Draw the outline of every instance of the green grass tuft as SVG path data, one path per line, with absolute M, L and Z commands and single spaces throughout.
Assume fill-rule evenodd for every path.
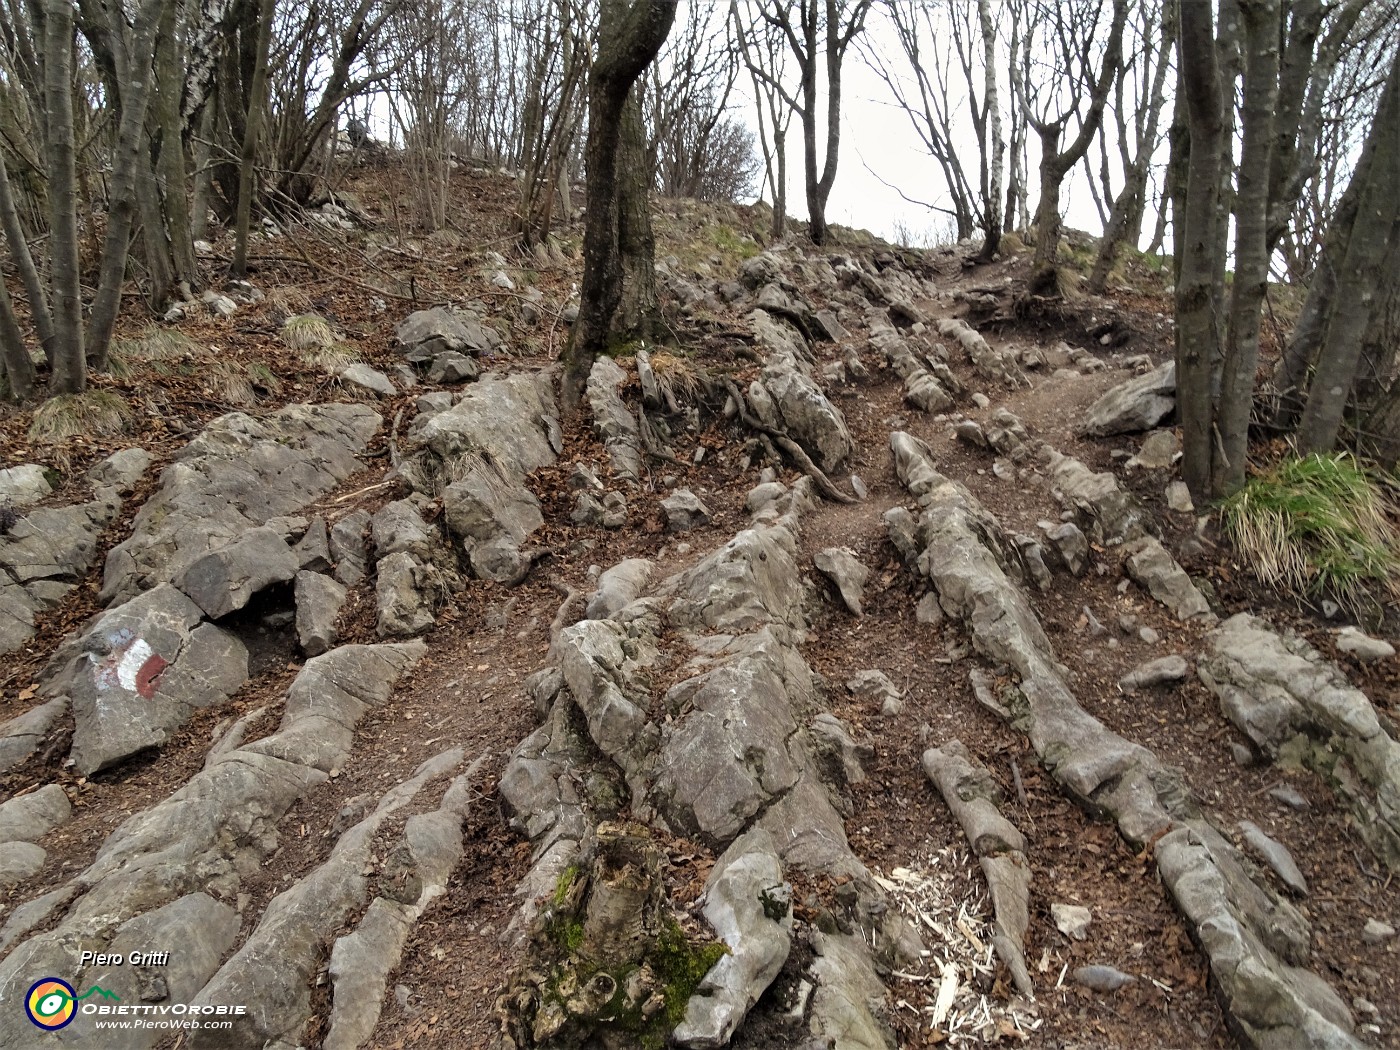
M 1285 588 L 1299 598 L 1315 599 L 1330 596 L 1356 614 L 1375 603 L 1377 592 L 1400 598 L 1400 538 L 1393 521 L 1394 508 L 1381 483 L 1349 454 L 1288 458 L 1250 481 L 1220 506 L 1225 530 L 1264 584 Z
M 126 431 L 134 416 L 131 406 L 117 394 L 107 390 L 93 389 L 80 394 L 60 395 L 50 398 L 37 408 L 27 435 L 31 441 L 49 444 L 56 444 L 79 436 L 106 437 L 119 436 Z

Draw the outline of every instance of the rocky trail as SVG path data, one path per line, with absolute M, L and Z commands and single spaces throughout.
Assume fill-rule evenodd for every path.
M 969 276 L 958 251 L 911 253 L 865 244 L 826 252 L 793 247 L 661 267 L 691 352 L 649 348 L 595 364 L 579 419 L 560 419 L 551 353 L 562 318 L 548 310 L 408 309 L 363 335 L 370 359 L 277 410 L 222 413 L 156 450 L 120 449 L 53 492 L 42 465 L 15 465 L 0 478 L 18 517 L 0 537 L 0 649 L 11 663 L 0 703 L 0 1045 L 139 1047 L 922 1047 L 935 1045 L 1381 1047 L 1400 1040 L 1400 740 L 1392 648 L 1262 598 L 1176 482 L 1167 321 L 1101 300 L 1045 328 L 1005 323 L 1017 262 Z M 22 1007 L 43 978 L 71 985 L 73 1023 L 45 1033 Z M 216 1022 L 197 1028 L 96 1029 L 123 1016 Z

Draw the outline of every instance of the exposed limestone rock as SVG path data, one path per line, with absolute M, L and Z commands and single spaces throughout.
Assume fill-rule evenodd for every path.
M 792 923 L 791 888 L 783 880 L 783 870 L 771 835 L 756 829 L 737 839 L 716 863 L 706 882 L 703 916 L 730 951 L 706 975 L 687 1004 L 686 1015 L 671 1037 L 678 1046 L 704 1050 L 726 1046 L 733 1033 L 781 969 L 790 952 Z
M 143 477 L 150 465 L 151 457 L 143 448 L 131 447 L 116 452 L 94 465 L 87 473 L 87 479 L 97 493 L 103 494 L 105 489 L 118 494 L 126 493 Z
M 665 517 L 668 531 L 675 532 L 686 531 L 709 524 L 711 520 L 711 514 L 707 506 L 690 489 L 678 489 L 661 501 L 661 508 Z
M 872 700 L 880 705 L 882 714 L 891 715 L 896 714 L 903 708 L 903 695 L 883 671 L 872 669 L 856 671 L 846 682 L 845 687 L 850 694 L 860 699 Z
M 526 475 L 553 462 L 562 443 L 549 376 L 517 373 L 507 376 L 484 376 L 450 409 L 433 416 L 421 431 L 421 438 L 447 477 L 456 478 L 441 494 L 448 531 L 461 542 L 475 575 L 504 583 L 518 583 L 527 574 L 532 560 L 519 548 L 543 522 L 538 502 L 525 483 Z
M 1173 430 L 1158 430 L 1148 435 L 1138 452 L 1126 461 L 1127 468 L 1162 469 L 1169 469 L 1173 464 L 1180 449 L 1180 444 Z
M 1065 456 L 1045 445 L 1041 450 L 1041 459 L 1050 474 L 1056 493 L 1066 508 L 1078 515 L 1078 525 L 1096 542 L 1107 546 L 1135 539 L 1149 531 L 1149 515 L 1111 472 L 1095 473 L 1079 460 Z
M 1400 744 L 1381 723 L 1368 697 L 1349 683 L 1343 674 L 1301 638 L 1277 633 L 1261 619 L 1238 613 L 1206 637 L 1207 651 L 1197 666 L 1201 677 L 1219 699 L 1225 715 L 1265 753 L 1280 760 L 1299 763 L 1320 773 L 1348 802 L 1359 833 L 1373 851 L 1390 869 L 1400 868 Z
M 429 383 L 444 385 L 456 384 L 478 379 L 480 372 L 474 359 L 456 351 L 446 351 L 434 355 L 425 378 Z
M 1081 576 L 1087 566 L 1090 550 L 1088 541 L 1083 532 L 1073 523 L 1065 522 L 1057 525 L 1046 523 L 1040 523 L 1040 527 L 1044 532 L 1047 541 L 1059 560 L 1072 575 Z
M 203 621 L 202 611 L 171 585 L 162 585 L 125 604 L 98 616 L 84 632 L 62 645 L 41 687 L 42 695 L 71 702 L 75 724 L 72 754 L 78 773 L 88 775 L 166 741 L 170 731 L 185 723 L 195 709 L 221 704 L 244 684 L 248 673 L 246 648 L 232 634 Z
M 959 319 L 943 318 L 938 321 L 936 326 L 940 335 L 954 340 L 961 346 L 979 374 L 998 381 L 1010 387 L 1025 386 L 1029 383 L 1017 362 L 1015 352 L 1009 349 L 998 350 L 991 347 L 979 333 Z
M 401 352 L 408 361 L 415 363 L 427 362 L 446 352 L 472 355 L 493 353 L 502 342 L 498 333 L 471 318 L 458 315 L 445 306 L 411 313 L 396 329 L 396 339 Z
M 1175 362 L 1168 361 L 1146 374 L 1132 378 L 1108 391 L 1090 407 L 1079 432 L 1086 436 L 1105 436 L 1146 431 L 1157 426 L 1175 410 Z
M 108 553 L 101 597 L 108 604 L 123 601 L 157 584 L 176 579 L 209 552 L 226 545 L 274 517 L 295 513 L 349 476 L 360 465 L 356 456 L 381 426 L 382 418 L 368 407 L 358 404 L 293 405 L 257 420 L 238 412 L 218 418 L 176 456 L 163 473 L 161 487 L 134 517 L 131 536 Z
M 627 375 L 613 359 L 603 356 L 596 360 L 588 377 L 586 391 L 595 431 L 607 448 L 614 475 L 624 481 L 638 481 L 643 475 L 642 447 L 637 418 L 628 408 L 618 392 L 618 387 L 627 381 Z
M 330 552 L 329 531 L 323 518 L 317 517 L 309 523 L 306 531 L 293 547 L 293 553 L 300 570 L 306 570 L 318 573 L 330 573 L 333 568 L 333 560 Z
M 1024 996 L 1033 996 L 1033 987 L 1024 956 L 1024 942 L 1029 923 L 1030 867 L 1026 857 L 1026 841 L 1017 829 L 999 812 L 1000 792 L 988 771 L 974 760 L 963 744 L 956 738 L 941 748 L 931 748 L 923 753 L 922 765 L 963 830 L 987 880 L 993 904 L 994 920 L 993 946 L 1011 974 L 1017 990 Z
M 371 515 L 365 509 L 356 509 L 338 520 L 330 530 L 328 542 L 329 555 L 335 567 L 335 577 L 337 581 L 348 587 L 360 582 L 366 575 L 369 551 L 364 532 L 371 522 Z
M 381 372 L 362 362 L 355 362 L 343 369 L 339 376 L 342 383 L 380 397 L 396 397 L 398 392 L 388 377 Z
M 408 552 L 400 551 L 379 560 L 376 573 L 377 633 L 381 638 L 410 637 L 428 629 L 435 622 L 436 610 L 437 573 L 432 567 Z
M 0 891 L 7 890 L 11 887 L 31 877 L 40 871 L 47 855 L 45 850 L 32 842 L 24 841 L 0 842 Z
M 835 585 L 846 608 L 854 615 L 860 616 L 863 587 L 870 577 L 870 570 L 847 548 L 832 547 L 821 550 L 813 558 L 816 568 Z
M 382 559 L 392 554 L 407 553 L 420 558 L 427 557 L 441 542 L 421 517 L 418 498 L 394 501 L 384 506 L 372 516 L 370 524 L 376 556 Z
M 462 750 L 456 748 L 424 761 L 410 779 L 389 789 L 370 815 L 340 836 L 329 857 L 292 887 L 270 900 L 256 928 L 192 1000 L 196 1004 L 243 1003 L 248 1013 L 235 1017 L 232 1031 L 195 1039 L 194 1046 L 231 1046 L 300 1045 L 302 1032 L 311 1015 L 311 981 L 323 961 L 326 943 L 363 904 L 370 890 L 366 870 L 373 838 L 388 817 L 413 801 L 431 779 L 450 773 L 462 763 Z M 417 903 L 421 892 L 421 883 L 405 903 Z
M 54 828 L 66 822 L 71 814 L 71 806 L 64 790 L 56 784 L 50 784 L 28 794 L 17 796 L 0 805 L 0 843 L 16 841 L 36 842 Z
M 299 569 L 298 561 L 284 540 L 271 528 L 259 527 L 248 530 L 232 542 L 215 548 L 189 565 L 174 581 L 175 585 L 200 607 L 207 616 L 216 619 L 243 608 L 254 595 L 271 584 L 287 582 L 293 579 Z
M 52 608 L 82 580 L 95 559 L 98 537 L 119 511 L 120 501 L 110 492 L 91 502 L 64 507 L 39 508 L 27 511 L 0 538 L 0 655 L 17 650 L 35 635 L 34 615 Z
M 374 898 L 355 932 L 337 939 L 330 957 L 329 971 L 334 987 L 334 997 L 324 1050 L 355 1050 L 369 1041 L 378 1018 L 388 974 L 396 966 L 415 922 L 431 901 L 442 894 L 463 850 L 461 827 L 470 806 L 472 780 L 480 764 L 480 759 L 453 780 L 436 811 L 414 815 L 406 822 L 400 843 L 390 857 L 379 895 Z
M 852 879 L 851 907 L 885 959 L 912 958 L 918 943 L 847 846 L 841 815 L 827 779 L 840 786 L 860 777 L 860 748 L 836 718 L 805 715 L 816 702 L 811 673 L 796 647 L 802 590 L 793 531 L 809 482 L 763 503 L 760 513 L 774 523 L 747 529 L 689 569 L 655 587 L 654 596 L 632 599 L 608 620 L 590 619 L 562 629 L 553 649 L 564 688 L 540 681 L 546 723 L 515 751 L 499 787 L 512 821 L 532 835 L 537 865 L 521 891 L 526 900 L 512 927 L 517 938 L 532 920 L 530 898 L 551 890 L 550 876 L 577 862 L 593 821 L 607 816 L 630 794 L 633 813 L 740 858 L 755 848 L 746 844 L 759 832 L 769 835 L 780 864 Z M 705 1002 L 693 1002 L 682 1035 L 708 1046 L 738 1020 L 770 979 L 769 949 L 741 945 L 701 988 Z M 815 1014 L 823 1031 L 852 1026 L 888 1042 L 866 994 L 883 995 L 861 983 L 869 970 L 868 945 L 845 944 L 857 958 L 823 970 L 829 990 Z M 653 721 L 652 672 L 666 647 L 678 644 L 690 661 L 684 676 L 660 698 L 665 717 Z
M 872 335 L 871 345 L 882 352 L 889 364 L 904 381 L 906 401 L 925 412 L 936 413 L 945 411 L 953 405 L 954 400 L 949 388 L 916 358 L 903 337 L 891 327 Z
M 1336 644 L 1339 651 L 1351 654 L 1363 663 L 1372 663 L 1395 656 L 1395 648 L 1384 640 L 1373 638 L 1352 625 L 1339 630 L 1336 635 Z
M 1124 565 L 1127 574 L 1182 621 L 1194 619 L 1213 621 L 1215 618 L 1207 601 L 1182 568 L 1156 538 L 1148 536 L 1134 542 L 1125 548 L 1129 553 Z
M 18 716 L 0 726 L 0 772 L 6 771 L 19 765 L 31 756 L 41 745 L 69 710 L 69 704 L 66 698 L 60 697 L 41 704 Z
M 1015 726 L 1024 731 L 1051 775 L 1080 803 L 1111 814 L 1125 839 L 1136 846 L 1156 840 L 1154 855 L 1163 881 L 1207 953 L 1221 1006 L 1254 1046 L 1358 1047 L 1345 1006 L 1320 978 L 1300 967 L 1307 957 L 1309 930 L 1302 913 L 1250 877 L 1240 854 L 1199 812 L 1179 772 L 1161 764 L 1150 751 L 1117 735 L 1078 706 L 1038 620 L 999 562 L 1006 543 L 997 525 L 965 489 L 937 473 L 919 441 L 898 432 L 890 437 L 899 478 L 921 502 L 920 536 L 925 548 L 917 564 L 937 590 L 944 610 L 965 623 L 979 652 L 1008 667 L 1020 680 L 996 702 Z
M 1301 897 L 1308 894 L 1307 882 L 1290 853 L 1283 845 L 1266 834 L 1251 821 L 1241 821 L 1238 827 L 1246 843 L 1275 873 L 1293 895 Z
M 196 889 L 234 900 L 244 874 L 256 870 L 278 843 L 277 823 L 294 803 L 345 763 L 360 718 L 387 699 L 397 679 L 423 655 L 423 645 L 344 646 L 307 662 L 288 691 L 282 724 L 275 734 L 222 753 L 166 800 L 129 817 L 105 840 L 90 867 L 71 883 L 78 892 L 57 924 L 16 946 L 0 964 L 0 995 L 8 1003 L 23 995 L 38 973 L 61 973 L 78 988 L 89 984 L 96 967 L 79 964 L 80 947 L 108 942 L 138 916 L 146 916 L 168 940 L 188 945 L 190 973 L 207 962 L 210 973 L 226 955 L 239 922 L 233 916 L 230 939 L 224 939 L 230 909 L 211 909 L 206 903 L 168 917 L 172 928 L 164 928 L 153 913 Z M 21 1011 L 0 1011 L 0 1044 L 22 1046 L 32 1040 L 33 1027 Z M 81 1015 L 66 1031 L 100 1042 L 87 1015 Z M 169 988 L 171 1000 L 190 1001 L 199 983 L 192 978 L 189 989 Z M 249 1025 L 268 1015 L 260 1009 L 249 1015 Z M 259 929 L 276 923 L 266 915 Z M 304 979 L 299 985 L 301 994 L 310 994 Z M 160 941 L 147 941 L 142 946 L 147 950 Z M 197 950 L 190 938 L 201 938 Z
M 1162 684 L 1173 684 L 1185 680 L 1190 671 L 1190 666 L 1186 659 L 1179 655 L 1170 655 L 1150 661 L 1139 666 L 1119 680 L 1119 686 L 1125 693 Z
M 319 656 L 334 646 L 337 640 L 336 623 L 347 593 L 346 588 L 330 577 L 318 573 L 302 570 L 295 577 L 296 628 L 299 642 L 307 657 Z
M 853 442 L 840 410 L 830 402 L 811 376 L 811 356 L 802 333 L 789 323 L 762 310 L 754 310 L 749 319 L 759 345 L 768 351 L 764 364 L 762 381 L 751 384 L 748 393 L 755 413 L 766 425 L 784 428 L 822 470 L 830 472 L 841 466 L 853 450 Z
M 586 618 L 597 620 L 610 618 L 637 599 L 653 575 L 654 565 L 649 559 L 626 559 L 604 572 L 600 577 L 595 592 L 589 598 L 585 612 Z
M 43 466 L 36 464 L 20 464 L 15 466 L 0 469 L 0 507 L 23 508 L 39 502 L 51 494 L 53 490 L 46 477 L 46 471 Z

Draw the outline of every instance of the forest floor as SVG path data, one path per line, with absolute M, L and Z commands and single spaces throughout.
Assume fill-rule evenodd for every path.
M 883 511 L 909 502 L 892 469 L 888 433 L 903 428 L 928 442 L 943 473 L 963 483 L 1011 531 L 1030 532 L 1059 509 L 995 472 L 992 456 L 953 440 L 949 421 L 908 407 L 899 377 L 880 364 L 867 382 L 829 386 L 857 443 L 852 466 L 870 493 L 855 505 L 823 504 L 803 520 L 801 565 L 826 546 L 849 546 L 872 571 L 862 617 L 850 616 L 815 572 L 805 657 L 822 679 L 826 705 L 875 748 L 845 826 L 854 851 L 878 874 L 934 885 L 945 916 L 987 913 L 986 886 L 958 827 L 919 766 L 924 748 L 957 737 L 990 769 L 1007 796 L 1006 814 L 1027 836 L 1033 873 L 1028 958 L 1038 994 L 1020 1029 L 931 1029 L 926 1014 L 938 991 L 937 965 L 892 977 L 889 1015 L 904 1048 L 1000 1041 L 1061 1048 L 1234 1046 L 1211 990 L 1209 969 L 1145 855 L 1132 851 L 1112 827 L 1068 802 L 1025 740 L 971 697 L 962 628 L 920 624 L 914 609 L 926 586 L 905 571 L 888 540 Z M 392 697 L 359 725 L 352 760 L 283 818 L 280 849 L 243 885 L 245 934 L 269 898 L 324 859 L 339 815 L 450 745 L 485 758 L 464 832 L 466 852 L 445 893 L 422 916 L 389 983 L 373 1047 L 492 1047 L 497 1029 L 494 1002 L 515 959 L 502 938 L 530 861 L 530 845 L 506 827 L 495 786 L 511 751 L 539 722 L 521 683 L 544 663 L 563 593 L 590 589 L 589 568 L 639 556 L 659 562 L 658 579 L 746 527 L 744 500 L 758 473 L 738 464 L 744 436 L 718 414 L 676 443 L 678 460 L 643 481 L 624 528 L 606 533 L 570 523 L 569 470 L 582 462 L 606 472 L 607 453 L 586 424 L 567 426 L 560 460 L 531 479 L 544 512 L 549 561 L 514 589 L 475 579 L 450 598 L 426 638 L 430 650 Z M 562 315 L 581 281 L 581 228 L 567 225 L 540 251 L 519 251 L 509 228 L 517 184 L 496 172 L 456 171 L 447 227 L 424 236 L 407 225 L 412 202 L 392 167 L 366 165 L 347 180 L 354 230 L 298 220 L 254 241 L 249 280 L 268 297 L 225 318 L 202 313 L 175 323 L 181 333 L 251 375 L 276 377 L 247 389 L 195 361 L 92 378 L 133 409 L 123 433 L 31 441 L 31 409 L 0 408 L 3 464 L 42 463 L 57 483 L 48 504 L 74 503 L 86 468 L 117 449 L 138 445 L 154 457 L 145 482 L 101 539 L 102 552 L 121 540 L 164 465 L 210 420 L 231 410 L 259 414 L 290 403 L 348 399 L 352 391 L 287 349 L 277 335 L 284 313 L 319 312 L 361 360 L 393 376 L 395 324 L 414 308 L 477 301 L 506 335 L 510 353 L 494 364 L 509 371 L 550 367 L 568 334 Z M 1311 884 L 1301 908 L 1313 925 L 1313 965 L 1347 1000 L 1374 1003 L 1368 1042 L 1400 1047 L 1400 945 L 1364 943 L 1363 923 L 1400 917 L 1400 886 L 1377 867 L 1330 790 L 1310 772 L 1238 763 L 1229 745 L 1242 739 L 1200 681 L 1125 696 L 1116 683 L 1130 669 L 1157 656 L 1200 653 L 1204 628 L 1181 623 L 1111 572 L 1088 572 L 1034 596 L 1034 606 L 1090 714 L 1184 771 L 1205 809 L 1230 827 L 1247 818 L 1288 847 Z M 1096 470 L 1115 469 L 1163 527 L 1163 540 L 1193 577 L 1210 582 L 1218 612 L 1261 611 L 1333 659 L 1391 721 L 1400 723 L 1400 658 L 1364 664 L 1335 648 L 1336 621 L 1261 586 L 1209 520 L 1168 510 L 1163 493 L 1173 471 L 1121 469 L 1137 439 L 1083 439 L 1075 428 L 1090 403 L 1128 375 L 1131 355 L 1171 355 L 1170 299 L 1149 259 L 1125 263 L 1106 298 L 1075 294 L 1054 317 L 971 321 L 995 347 L 1078 345 L 1103 362 L 1101 372 L 1044 375 L 1008 394 L 955 367 L 967 387 L 991 395 L 988 407 L 958 406 L 979 422 L 1007 407 L 1037 436 Z M 263 708 L 271 725 L 301 658 L 287 630 L 259 625 L 252 680 L 224 709 L 199 712 L 162 750 L 85 779 L 63 765 L 61 741 L 0 779 L 0 799 L 59 782 L 76 807 L 73 819 L 47 836 L 45 868 L 4 895 L 0 916 L 85 869 L 116 824 L 174 791 L 201 767 L 217 722 Z M 702 275 L 728 279 L 765 238 L 768 213 L 759 208 L 658 201 L 658 256 Z M 0 721 L 31 707 L 38 674 L 60 641 L 99 610 L 100 555 L 88 579 L 40 624 L 39 636 L 0 665 Z M 909 254 L 947 297 L 922 305 L 931 314 L 968 314 L 959 295 L 992 289 L 1003 304 L 1014 299 L 1029 265 L 1023 253 L 980 268 L 957 247 Z M 756 372 L 731 338 L 743 319 L 707 310 L 683 314 L 668 302 L 668 320 L 689 362 L 745 382 Z M 390 439 L 382 433 L 365 453 L 366 467 L 306 511 L 375 510 L 400 494 L 381 482 Z M 710 524 L 679 536 L 663 531 L 658 502 L 675 487 L 690 487 L 713 511 Z M 847 693 L 842 683 L 860 669 L 880 669 L 905 691 L 903 709 L 893 716 Z M 669 842 L 667 883 L 694 897 L 713 858 L 696 843 Z M 353 588 L 339 626 L 342 641 L 376 641 L 373 585 Z M 1113 995 L 1080 987 L 1063 974 L 1085 963 L 1109 963 L 1139 978 Z M 1094 915 L 1087 940 L 1068 939 L 1051 918 L 1052 903 L 1086 904 Z M 889 251 L 867 235 L 839 230 L 829 254 Z M 375 405 L 388 418 L 412 419 L 422 387 Z M 135 339 L 160 322 L 132 302 L 118 334 Z M 222 240 L 201 261 L 216 288 L 227 261 Z M 502 253 L 517 290 L 493 287 L 491 251 Z M 1297 813 L 1268 793 L 1284 782 L 1311 804 Z M 1120 616 L 1156 632 L 1155 643 L 1118 629 Z M 1008 996 L 1001 974 L 978 990 L 991 1002 Z M 1370 633 L 1393 639 L 1398 622 L 1390 609 Z M 1106 637 L 1089 634 L 1085 608 L 1109 628 Z M 1071 234 L 1069 264 L 1083 256 L 1082 238 Z M 786 1045 L 755 1031 L 748 1045 Z M 319 1045 L 323 1012 L 306 1039 Z

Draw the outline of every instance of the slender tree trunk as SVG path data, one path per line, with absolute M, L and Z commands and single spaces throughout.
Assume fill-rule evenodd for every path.
M 273 6 L 273 0 L 261 0 L 257 9 L 257 56 L 251 83 L 240 161 L 238 198 L 235 222 L 235 251 L 229 274 L 236 278 L 244 278 L 247 272 L 247 251 L 253 192 L 253 184 L 257 142 L 263 121 Z
M 983 46 L 984 76 L 984 112 L 990 123 L 990 142 L 987 147 L 989 172 L 989 182 L 983 202 L 984 216 L 983 221 L 984 239 L 979 261 L 990 262 L 998 254 L 1003 228 L 1001 214 L 1005 147 L 996 72 L 996 31 L 990 12 L 990 0 L 978 0 L 978 17 Z
M 1366 147 L 1369 158 L 1366 183 L 1359 195 L 1356 222 L 1344 257 L 1336 267 L 1337 288 L 1335 302 L 1317 360 L 1317 368 L 1298 430 L 1298 444 L 1301 452 L 1323 452 L 1333 448 L 1353 383 L 1360 354 L 1380 292 L 1385 286 L 1381 269 L 1392 239 L 1400 235 L 1400 145 L 1400 55 L 1394 59 Z
M 51 210 L 50 264 L 53 306 L 54 340 L 50 362 L 53 393 L 80 393 L 86 386 L 84 355 L 77 222 L 76 178 L 71 81 L 73 46 L 73 14 L 69 0 L 48 0 L 46 5 L 45 76 L 49 162 L 48 187 Z
M 1157 145 L 1157 132 L 1165 99 L 1164 88 L 1166 73 L 1170 65 L 1171 46 L 1175 33 L 1175 0 L 1163 0 L 1161 36 L 1149 98 L 1146 102 L 1148 109 L 1145 123 L 1138 117 L 1138 136 L 1133 163 L 1125 170 L 1125 184 L 1113 203 L 1109 218 L 1087 286 L 1093 294 L 1102 294 L 1121 247 L 1126 243 L 1137 244 L 1144 213 L 1151 155 Z
M 1235 274 L 1231 289 L 1228 336 L 1225 352 L 1218 418 L 1219 435 L 1212 464 L 1212 496 L 1226 496 L 1244 483 L 1249 427 L 1258 362 L 1260 313 L 1268 282 L 1269 254 L 1267 246 L 1271 155 L 1274 142 L 1274 110 L 1277 103 L 1280 18 L 1279 0 L 1241 0 L 1247 55 L 1243 102 L 1243 141 L 1236 198 Z
M 592 65 L 589 89 L 589 130 L 587 146 L 587 215 L 584 247 L 585 261 L 579 315 L 563 355 L 564 373 L 561 383 L 561 402 L 568 415 L 576 410 L 594 360 L 621 336 L 614 323 L 623 295 L 625 273 L 619 175 L 619 151 L 625 105 L 633 84 L 658 52 L 675 19 L 676 5 L 665 0 L 602 0 L 597 51 Z M 626 265 L 651 267 L 651 258 L 633 260 Z M 627 239 L 635 244 L 637 230 L 629 228 Z
M 27 400 L 34 395 L 36 376 L 35 367 L 27 349 L 13 309 L 13 305 L 3 279 L 0 279 L 0 362 L 3 366 L 11 398 L 21 401 Z
M 46 355 L 52 355 L 54 340 L 54 329 L 45 288 L 31 253 L 3 160 L 0 158 L 0 226 L 29 300 L 30 316 L 41 345 Z
M 188 292 L 198 283 L 198 273 L 193 248 L 189 187 L 180 103 L 179 83 L 182 64 L 177 36 L 177 4 L 168 5 L 163 19 L 156 51 L 156 86 L 155 113 L 160 131 L 160 150 L 158 168 L 163 219 L 169 245 L 171 266 L 176 281 Z
M 117 55 L 118 70 L 126 72 L 121 81 L 130 92 L 123 95 L 109 194 L 110 203 L 98 287 L 85 340 L 88 364 L 99 371 L 106 368 L 109 348 L 119 309 L 129 247 L 136 189 L 136 169 L 140 147 L 145 138 L 144 129 L 152 79 L 151 66 L 156 31 L 163 2 L 171 0 L 145 0 L 137 11 L 129 35 L 124 25 L 113 25 L 112 32 L 113 46 L 121 50 Z
M 1176 291 L 1176 339 L 1177 411 L 1183 434 L 1183 477 L 1197 505 L 1204 505 L 1211 496 L 1211 451 L 1214 423 L 1211 377 L 1213 361 L 1219 349 L 1218 304 L 1214 280 L 1223 133 L 1221 80 L 1214 47 L 1211 9 L 1207 3 L 1182 3 L 1179 32 L 1179 57 L 1189 130 L 1189 157 L 1182 208 L 1174 212 L 1177 224 L 1179 269 Z

